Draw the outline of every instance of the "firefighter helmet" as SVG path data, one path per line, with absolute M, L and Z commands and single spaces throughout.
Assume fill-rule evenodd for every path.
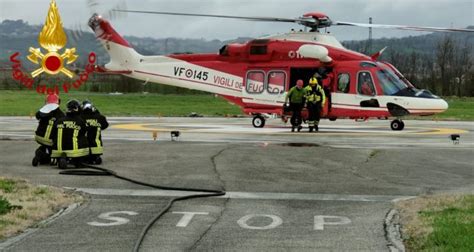
M 88 100 L 84 100 L 82 103 L 82 109 L 85 110 L 89 110 L 94 111 L 94 107 L 92 103 L 93 102 L 91 102 Z
M 80 101 L 78 101 L 74 99 L 69 101 L 68 100 L 66 107 L 67 107 L 67 111 L 70 112 L 78 112 L 80 110 L 81 106 L 79 102 Z
M 313 77 L 309 80 L 309 84 L 311 85 L 315 85 L 319 83 L 318 82 L 317 78 Z

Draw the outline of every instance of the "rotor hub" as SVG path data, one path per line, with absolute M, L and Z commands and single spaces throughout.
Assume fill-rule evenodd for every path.
M 307 13 L 302 16 L 301 19 L 300 24 L 311 28 L 311 31 L 317 31 L 321 28 L 325 28 L 331 26 L 333 22 L 332 21 L 326 14 L 318 12 L 310 12 L 312 13 Z

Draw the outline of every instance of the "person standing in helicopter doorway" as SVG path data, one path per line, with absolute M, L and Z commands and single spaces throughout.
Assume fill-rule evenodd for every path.
M 86 161 L 91 164 L 96 164 L 98 165 L 102 163 L 101 155 L 103 154 L 103 144 L 101 134 L 102 130 L 105 130 L 109 125 L 107 121 L 105 116 L 101 115 L 100 113 L 94 106 L 90 101 L 86 100 L 82 104 L 82 112 L 81 116 L 86 124 L 88 144 L 89 144 L 89 155 Z
M 311 132 L 315 129 L 316 133 L 319 129 L 319 123 L 322 109 L 324 106 L 326 98 L 325 93 L 322 87 L 317 80 L 316 76 L 314 76 L 309 80 L 309 84 L 306 88 L 306 92 L 305 96 L 308 113 L 308 118 L 309 132 Z

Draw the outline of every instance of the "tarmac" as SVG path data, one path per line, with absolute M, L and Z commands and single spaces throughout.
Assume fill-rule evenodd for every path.
M 390 236 L 387 226 L 394 201 L 430 194 L 445 193 L 474 193 L 474 122 L 406 120 L 404 131 L 391 131 L 387 120 L 356 122 L 350 120 L 322 121 L 319 133 L 290 132 L 290 128 L 277 119 L 269 119 L 265 128 L 252 128 L 249 118 L 178 118 L 116 117 L 108 119 L 112 126 L 103 132 L 105 149 L 103 167 L 139 181 L 166 186 L 226 190 L 225 196 L 176 202 L 170 210 L 154 224 L 145 238 L 139 251 L 391 251 L 404 250 Z M 60 175 L 57 168 L 49 166 L 31 167 L 31 161 L 36 145 L 32 137 L 37 120 L 27 117 L 0 117 L 1 176 L 24 178 L 36 183 L 69 188 L 85 194 L 88 199 L 85 203 L 20 236 L 0 242 L 0 250 L 15 251 L 131 251 L 143 228 L 172 198 L 193 193 L 158 190 L 137 185 L 111 177 L 75 176 Z M 452 141 L 452 135 L 459 135 L 459 142 Z M 179 131 L 179 137 L 172 136 L 171 131 Z

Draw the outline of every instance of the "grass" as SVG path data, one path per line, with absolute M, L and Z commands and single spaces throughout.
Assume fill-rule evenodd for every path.
M 112 95 L 104 93 L 73 92 L 66 94 L 61 92 L 62 110 L 68 100 L 73 98 L 81 100 L 87 99 L 91 100 L 104 115 L 111 116 L 187 116 L 193 112 L 201 115 L 210 116 L 215 116 L 238 115 L 242 114 L 241 109 L 237 106 L 231 104 L 222 98 L 211 95 L 195 95 L 191 94 L 181 95 L 169 95 L 132 93 L 121 95 Z M 32 116 L 43 105 L 45 96 L 29 90 L 19 91 L 10 91 L 2 90 L 0 93 L 0 116 Z M 446 97 L 449 107 L 446 112 L 432 116 L 422 117 L 409 117 L 415 119 L 456 120 L 474 120 L 474 97 Z
M 448 195 L 424 197 L 398 203 L 401 210 L 402 224 L 402 230 L 405 237 L 405 241 L 408 251 L 474 251 L 474 195 L 460 195 L 456 196 Z
M 102 93 L 73 92 L 66 94 L 61 92 L 60 96 L 62 101 L 61 108 L 64 110 L 66 104 L 69 99 L 77 99 L 81 101 L 87 99 L 93 102 L 98 109 L 106 116 L 187 116 L 193 112 L 201 115 L 210 116 L 215 116 L 236 115 L 241 114 L 240 108 L 227 102 L 223 98 L 212 95 L 173 95 L 147 94 L 135 94 L 113 95 Z M 8 91 L 2 90 L 0 93 L 0 115 L 7 116 L 29 116 L 35 113 L 44 104 L 45 96 L 29 90 L 23 91 Z
M 11 211 L 13 208 L 9 201 L 4 198 L 0 196 L 0 215 L 4 215 Z
M 448 110 L 440 114 L 433 116 L 433 118 L 438 119 L 461 120 L 470 121 L 474 120 L 474 97 L 447 97 L 444 99 L 448 102 L 449 106 Z
M 12 193 L 15 188 L 15 186 L 16 182 L 12 180 L 4 179 L 5 180 L 0 180 L 0 190 L 6 193 Z
M 6 178 L 0 177 L 0 185 L 2 189 L 0 192 L 0 240 L 14 235 L 20 232 L 53 214 L 59 210 L 75 202 L 80 202 L 83 200 L 81 196 L 70 194 L 58 188 L 43 186 L 37 186 L 30 184 L 25 180 Z M 3 188 L 9 188 L 7 193 Z M 9 185 L 5 187 L 2 185 Z

